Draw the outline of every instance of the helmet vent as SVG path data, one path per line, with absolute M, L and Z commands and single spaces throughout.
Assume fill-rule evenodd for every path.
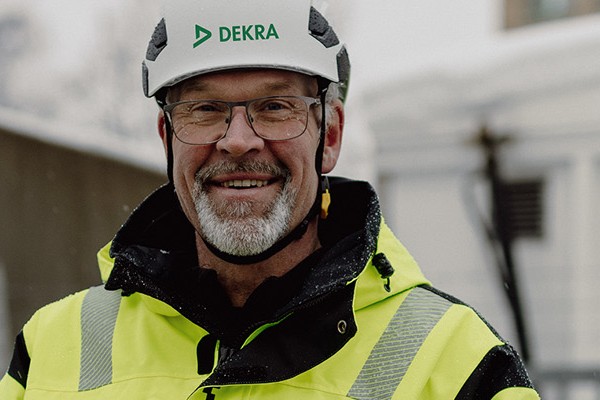
M 350 65 L 349 56 L 347 51 L 345 47 L 342 47 L 337 56 L 338 72 L 339 80 L 343 82 L 348 81 L 350 77 Z
M 146 59 L 150 61 L 155 61 L 158 56 L 167 45 L 167 34 L 165 21 L 164 17 L 157 25 L 152 36 L 148 46 L 146 55 Z
M 338 74 L 340 86 L 340 100 L 345 101 L 347 94 L 351 68 L 348 53 L 345 47 L 342 47 L 337 56 L 337 60 Z
M 327 48 L 335 46 L 339 44 L 339 40 L 332 28 L 322 14 L 313 7 L 311 7 L 310 14 L 309 24 L 309 28 L 310 34 L 314 37 L 320 42 Z

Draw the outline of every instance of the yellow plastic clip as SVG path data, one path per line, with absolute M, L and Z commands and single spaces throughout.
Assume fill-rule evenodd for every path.
M 323 220 L 327 218 L 328 217 L 328 213 L 329 207 L 331 203 L 331 196 L 327 187 L 322 194 L 321 212 L 320 216 Z

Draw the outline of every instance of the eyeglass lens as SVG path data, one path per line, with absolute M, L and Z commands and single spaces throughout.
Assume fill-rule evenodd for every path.
M 310 105 L 318 103 L 317 99 L 300 96 L 283 96 L 262 98 L 236 103 L 212 100 L 202 100 L 186 101 L 172 104 L 169 111 L 174 132 L 178 139 L 188 144 L 207 144 L 216 142 L 225 136 L 230 125 L 233 107 L 240 106 L 245 106 L 249 124 L 257 135 L 268 140 L 288 140 L 302 135 L 307 128 Z

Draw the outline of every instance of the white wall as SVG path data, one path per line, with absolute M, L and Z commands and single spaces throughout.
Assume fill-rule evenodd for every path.
M 377 139 L 376 150 L 382 197 L 388 221 L 434 283 L 476 307 L 506 336 L 516 344 L 512 321 L 493 268 L 493 262 L 480 229 L 473 222 L 474 210 L 486 211 L 481 181 L 474 178 L 483 166 L 482 155 L 471 142 L 483 120 L 498 134 L 508 134 L 513 139 L 504 146 L 501 155 L 503 171 L 506 178 L 543 178 L 545 182 L 545 231 L 542 239 L 519 240 L 516 246 L 516 261 L 520 274 L 534 361 L 543 365 L 600 364 L 599 318 L 600 294 L 595 288 L 600 276 L 600 250 L 598 235 L 600 231 L 600 212 L 596 205 L 600 196 L 600 114 L 597 110 L 600 99 L 600 35 L 588 21 L 600 22 L 597 16 L 581 19 L 581 25 L 562 23 L 538 27 L 497 38 L 496 48 L 504 54 L 485 64 L 474 63 L 460 72 L 444 65 L 412 76 L 401 75 L 393 84 L 383 85 L 365 94 L 363 101 Z M 473 190 L 478 193 L 478 208 L 464 196 Z M 561 32 L 570 41 L 556 40 Z M 541 29 L 548 30 L 546 35 L 539 35 Z

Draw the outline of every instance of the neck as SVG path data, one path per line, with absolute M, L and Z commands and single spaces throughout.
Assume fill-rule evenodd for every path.
M 196 234 L 196 244 L 201 267 L 217 271 L 218 279 L 228 295 L 233 306 L 238 307 L 243 306 L 249 297 L 260 284 L 270 277 L 279 277 L 284 275 L 320 247 L 317 232 L 317 221 L 313 220 L 309 225 L 306 233 L 299 239 L 291 243 L 275 255 L 263 261 L 251 264 L 240 265 L 230 263 L 221 259 L 208 249 L 200 236 Z

